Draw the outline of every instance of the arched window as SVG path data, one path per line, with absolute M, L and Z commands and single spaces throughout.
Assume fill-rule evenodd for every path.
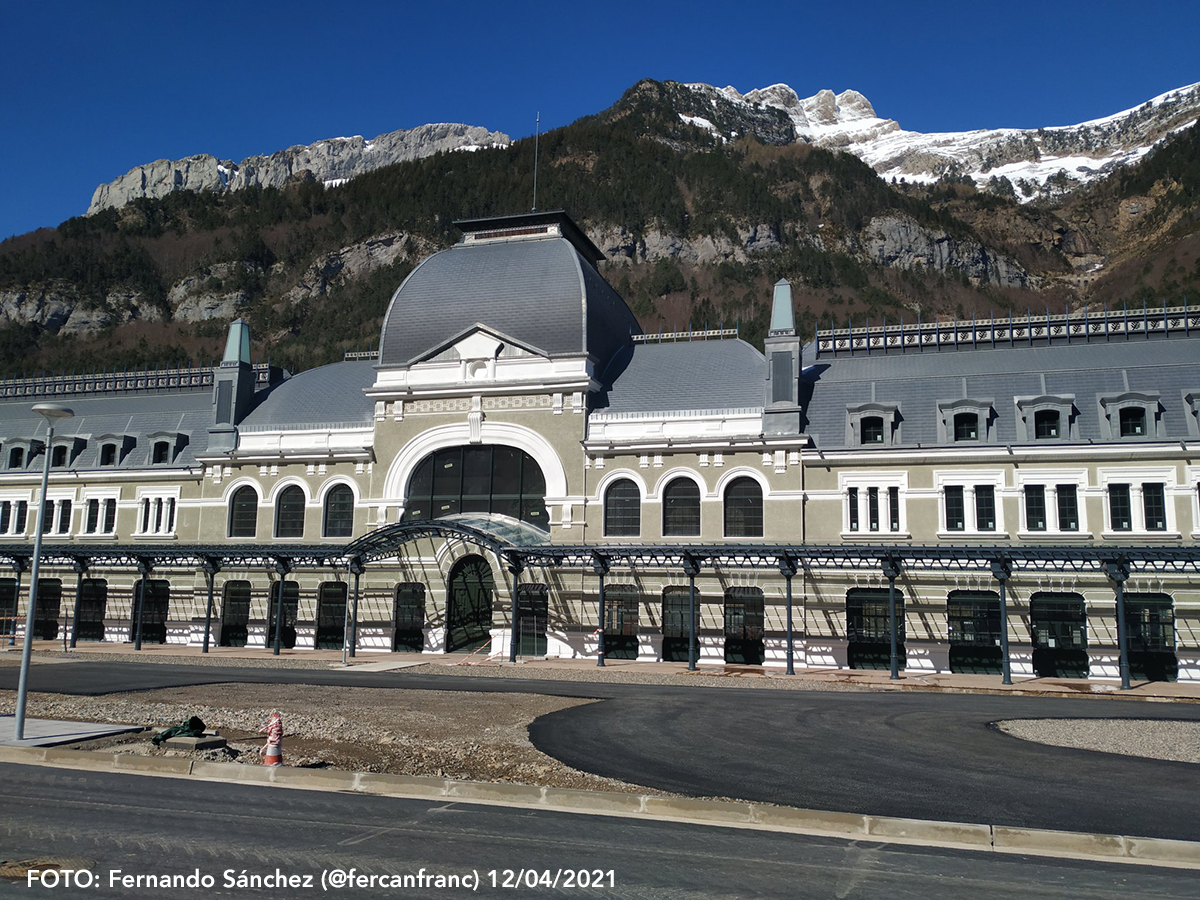
M 1146 435 L 1146 413 L 1144 408 L 1138 407 L 1126 407 L 1119 410 L 1119 429 L 1121 437 L 1140 437 Z
M 545 504 L 545 479 L 536 461 L 528 454 L 517 448 L 499 445 L 476 445 L 442 449 L 428 456 L 419 463 L 409 480 L 404 517 L 405 521 L 432 519 L 459 513 L 487 513 L 503 515 L 522 520 L 544 530 L 550 529 Z
M 604 532 L 606 536 L 623 537 L 637 537 L 640 533 L 640 515 L 641 493 L 634 481 L 627 479 L 622 479 L 613 483 L 607 490 L 604 500 Z
M 284 489 L 280 494 L 276 502 L 275 519 L 275 536 L 279 538 L 303 537 L 304 527 L 305 501 L 303 490 L 299 486 L 293 485 Z
M 152 464 L 164 464 L 170 462 L 170 444 L 166 441 L 158 441 L 153 444 L 152 459 Z
M 65 445 L 60 445 L 52 448 L 52 455 L 51 466 L 57 468 L 64 467 L 67 463 L 68 449 Z
M 115 443 L 106 443 L 102 445 L 100 455 L 100 466 L 112 466 L 116 465 L 117 447 Z
M 254 488 L 246 485 L 234 492 L 230 502 L 229 525 L 228 533 L 230 537 L 245 538 L 251 538 L 256 537 L 258 508 L 258 496 Z
M 323 516 L 323 537 L 348 537 L 352 535 L 353 529 L 354 496 L 351 488 L 344 484 L 338 484 L 330 489 L 326 495 Z
M 689 478 L 680 477 L 670 482 L 663 491 L 663 536 L 699 536 L 701 520 L 700 505 L 700 490 L 697 484 Z
M 724 527 L 726 537 L 763 537 L 763 496 L 761 487 L 757 481 L 748 477 L 739 477 L 731 482 L 725 490 L 724 501 Z
M 8 460 L 8 469 L 24 468 L 24 463 L 25 453 L 24 448 L 18 447 L 10 449 Z

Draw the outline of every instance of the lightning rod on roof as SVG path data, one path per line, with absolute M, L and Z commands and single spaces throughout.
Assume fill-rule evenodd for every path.
M 536 114 L 535 127 L 535 155 L 534 166 L 533 189 L 533 202 L 531 212 L 536 212 L 537 175 L 538 163 L 538 154 L 540 139 L 540 111 Z

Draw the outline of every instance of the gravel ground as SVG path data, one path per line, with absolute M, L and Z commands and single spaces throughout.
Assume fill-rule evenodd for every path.
M 285 725 L 284 758 L 287 765 L 544 785 L 569 788 L 644 793 L 662 792 L 574 770 L 531 746 L 527 727 L 536 717 L 594 701 L 525 694 L 486 694 L 377 688 L 372 689 L 297 685 L 218 684 L 91 697 L 30 693 L 30 716 L 101 722 L 117 722 L 152 726 L 152 731 L 86 742 L 83 748 L 152 755 L 169 755 L 257 764 L 263 739 L 257 732 L 274 709 L 282 713 Z M 180 723 L 195 714 L 229 740 L 229 749 L 195 753 L 155 748 L 149 741 L 156 731 Z M 0 712 L 12 712 L 14 694 L 6 693 L 0 700 Z
M 1190 763 L 1200 763 L 1200 722 L 1186 721 L 1123 719 L 1021 719 L 996 722 L 998 728 L 1008 734 L 1024 740 L 1055 746 Z

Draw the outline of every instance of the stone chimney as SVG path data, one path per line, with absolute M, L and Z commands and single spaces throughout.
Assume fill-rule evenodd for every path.
M 796 333 L 791 286 L 785 278 L 775 283 L 769 331 L 765 343 L 767 367 L 764 402 L 763 433 L 769 436 L 798 435 L 800 431 L 800 407 L 798 403 L 798 393 L 801 358 L 801 343 Z

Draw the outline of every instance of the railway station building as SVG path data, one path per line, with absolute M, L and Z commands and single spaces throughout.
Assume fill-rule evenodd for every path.
M 48 376 L 0 382 L 0 635 L 79 641 L 339 648 L 351 641 L 354 651 L 588 658 L 694 661 L 698 664 L 837 669 L 889 666 L 894 631 L 899 667 L 910 672 L 985 672 L 1118 679 L 1122 656 L 1133 679 L 1200 679 L 1200 311 L 1169 308 L 876 325 L 821 331 L 807 344 L 797 335 L 789 283 L 775 284 L 765 353 L 728 331 L 644 335 L 627 305 L 596 269 L 602 254 L 564 212 L 459 222 L 463 239 L 423 261 L 394 292 L 375 353 L 295 374 L 251 362 L 248 324 L 232 322 L 223 361 L 211 368 Z M 50 463 L 36 616 L 25 621 L 41 473 Z M 46 401 L 71 408 L 47 442 L 47 422 L 31 408 Z

